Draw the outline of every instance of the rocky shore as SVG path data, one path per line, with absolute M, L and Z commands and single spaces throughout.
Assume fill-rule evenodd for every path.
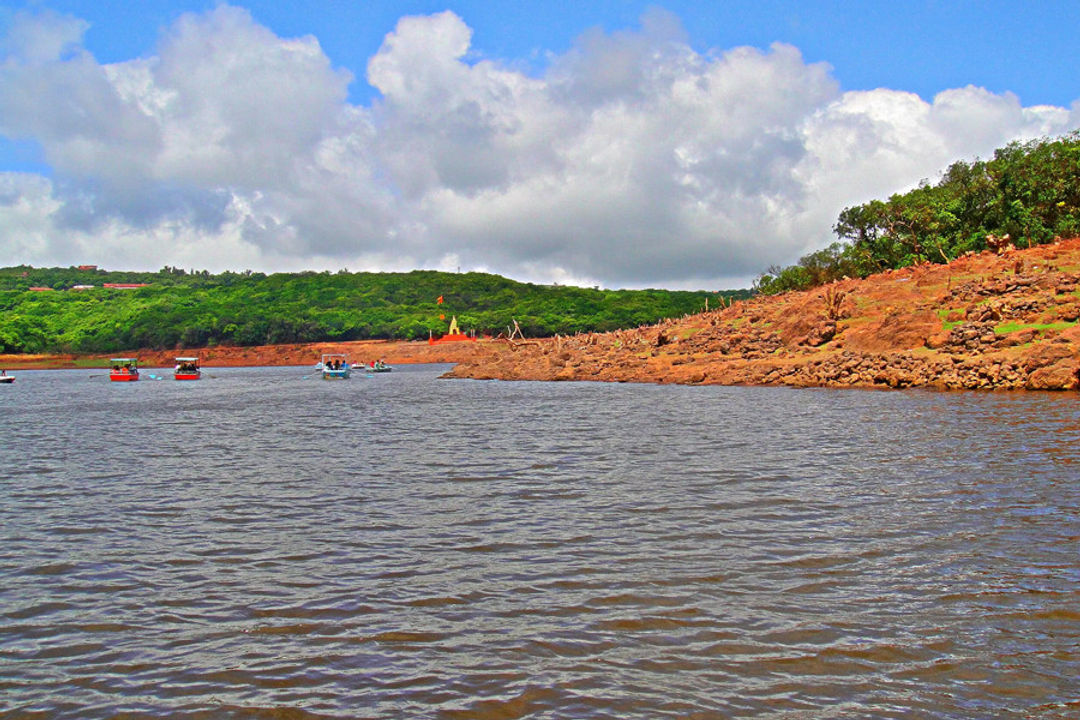
M 313 365 L 323 352 L 347 352 L 354 361 L 383 360 L 388 363 L 457 363 L 446 377 L 517 380 L 578 380 L 694 384 L 743 384 L 812 387 L 1080 390 L 1080 237 L 1030 249 L 968 255 L 946 265 L 927 264 L 878 274 L 862 280 L 845 280 L 805 292 L 754 298 L 710 311 L 631 330 L 550 338 L 449 343 L 368 341 L 190 349 L 136 350 L 111 354 L 138 356 L 143 367 L 171 367 L 176 356 L 199 355 L 204 366 Z M 105 367 L 109 356 L 41 355 L 0 355 L 0 368 L 13 369 Z
M 860 280 L 844 280 L 806 292 L 754 298 L 731 306 L 638 329 L 546 339 L 497 342 L 478 347 L 475 358 L 462 360 L 447 376 L 511 380 L 581 380 L 699 384 L 750 384 L 829 387 L 1072 390 L 1080 386 L 1080 238 L 1029 249 L 967 255 L 947 265 L 922 265 L 883 273 Z

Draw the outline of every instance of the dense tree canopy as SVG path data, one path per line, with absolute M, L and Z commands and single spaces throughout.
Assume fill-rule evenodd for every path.
M 1060 138 L 1014 143 L 996 151 L 991 161 L 958 162 L 949 167 L 936 185 L 924 183 L 909 192 L 847 208 L 841 213 L 833 230 L 842 242 L 803 258 L 795 266 L 771 268 L 756 279 L 755 288 L 764 294 L 804 289 L 845 277 L 863 277 L 874 272 L 921 262 L 947 262 L 965 253 L 986 249 L 987 236 L 1008 237 L 1019 248 L 1052 241 L 1056 237 L 1080 236 L 1080 130 Z
M 708 296 L 716 306 L 718 293 L 653 290 L 608 290 L 524 284 L 491 274 L 424 271 L 389 273 L 310 272 L 285 274 L 193 272 L 167 267 L 157 272 L 139 273 L 70 268 L 36 268 L 21 266 L 0 269 L 0 352 L 58 352 L 101 353 L 138 348 L 202 347 L 220 344 L 244 345 L 370 339 L 422 339 L 445 332 L 452 314 L 462 328 L 497 336 L 516 318 L 525 334 L 536 336 L 625 328 L 702 310 Z M 104 289 L 104 283 L 147 283 L 147 287 L 132 289 Z M 731 291 L 723 296 L 746 297 L 749 291 Z M 32 291 L 30 287 L 49 287 L 53 291 Z

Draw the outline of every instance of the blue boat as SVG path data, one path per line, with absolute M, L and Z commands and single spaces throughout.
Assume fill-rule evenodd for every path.
M 347 355 L 342 353 L 326 353 L 322 355 L 320 366 L 323 380 L 342 379 L 349 379 L 351 366 L 350 366 Z

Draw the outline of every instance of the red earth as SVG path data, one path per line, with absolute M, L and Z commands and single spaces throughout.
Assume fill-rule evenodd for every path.
M 588 380 L 696 384 L 739 384 L 892 388 L 1074 390 L 1080 380 L 1080 242 L 1079 238 L 1027 249 L 967 255 L 947 265 L 926 264 L 878 274 L 861 280 L 847 279 L 808 291 L 756 297 L 727 307 L 632 330 L 486 345 L 479 357 L 462 361 L 448 375 L 457 377 L 539 380 Z

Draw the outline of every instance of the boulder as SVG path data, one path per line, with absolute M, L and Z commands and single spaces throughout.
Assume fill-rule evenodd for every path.
M 1025 387 L 1030 390 L 1071 390 L 1077 388 L 1078 374 L 1080 367 L 1075 360 L 1064 360 L 1038 369 L 1031 373 L 1028 377 Z
M 816 325 L 811 329 L 802 341 L 802 344 L 813 347 L 817 347 L 826 343 L 835 337 L 837 330 L 837 325 L 835 321 L 831 320 L 827 320 Z
M 1075 350 L 1070 344 L 1052 343 L 1034 346 L 1031 351 L 1023 359 L 1021 366 L 1024 371 L 1032 374 L 1037 370 L 1049 366 L 1061 364 L 1065 361 L 1070 361 L 1076 366 Z

